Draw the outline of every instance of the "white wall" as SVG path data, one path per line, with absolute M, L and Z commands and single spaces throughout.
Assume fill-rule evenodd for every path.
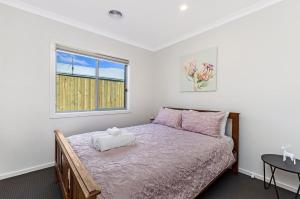
M 156 63 L 157 71 L 156 80 L 157 84 L 156 88 L 160 88 L 159 94 L 162 98 L 158 104 L 170 106 L 188 107 L 219 110 L 235 111 L 241 113 L 240 128 L 240 168 L 259 174 L 263 173 L 260 155 L 264 153 L 281 153 L 280 145 L 286 143 L 292 144 L 292 150 L 300 159 L 300 119 L 299 115 L 300 109 L 299 103 L 300 99 L 300 35 L 300 0 L 287 0 L 278 4 L 213 30 L 179 43 L 156 53 Z M 218 92 L 180 93 L 180 56 L 196 52 L 214 46 L 218 46 Z M 298 186 L 297 176 L 287 175 L 279 172 L 278 180 L 293 187 Z
M 54 137 L 53 130 L 57 128 L 62 130 L 67 135 L 89 131 L 104 129 L 111 126 L 126 126 L 148 122 L 153 110 L 151 98 L 153 93 L 151 77 L 153 73 L 153 53 L 148 51 L 131 46 L 59 23 L 6 6 L 0 5 L 0 110 L 0 178 L 11 176 L 11 172 L 47 164 L 54 161 Z M 130 103 L 131 113 L 127 114 L 58 119 L 49 119 L 49 108 L 50 48 L 51 41 L 58 41 L 76 47 L 93 50 L 100 53 L 128 59 L 130 60 Z

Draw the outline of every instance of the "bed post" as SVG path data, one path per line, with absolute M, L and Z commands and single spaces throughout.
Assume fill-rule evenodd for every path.
M 234 142 L 234 144 L 233 153 L 236 160 L 236 162 L 232 165 L 232 169 L 234 174 L 238 174 L 238 170 L 239 154 L 239 113 L 230 113 L 229 118 L 232 119 L 232 138 Z

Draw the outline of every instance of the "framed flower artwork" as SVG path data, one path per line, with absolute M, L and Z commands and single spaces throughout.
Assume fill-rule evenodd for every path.
M 188 55 L 181 58 L 181 91 L 199 92 L 204 91 L 216 91 L 217 89 L 217 47 L 201 50 L 200 52 Z

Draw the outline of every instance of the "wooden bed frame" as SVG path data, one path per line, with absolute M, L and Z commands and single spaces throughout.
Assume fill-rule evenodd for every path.
M 58 181 L 64 197 L 64 199 L 96 199 L 97 195 L 101 193 L 99 185 L 96 184 L 88 172 L 83 164 L 77 156 L 64 136 L 59 130 L 55 130 L 55 165 L 56 177 Z M 233 113 L 231 112 L 228 117 L 232 122 L 232 138 L 234 142 L 234 146 L 233 153 L 235 157 L 235 162 L 232 166 L 233 173 L 238 174 L 238 163 L 239 141 L 239 113 Z M 219 112 L 217 111 L 201 110 L 197 110 L 193 109 L 193 110 L 201 112 Z M 191 110 L 191 109 L 175 108 L 171 109 L 184 110 Z M 216 179 L 224 173 L 223 171 Z M 206 188 L 213 183 L 211 182 Z

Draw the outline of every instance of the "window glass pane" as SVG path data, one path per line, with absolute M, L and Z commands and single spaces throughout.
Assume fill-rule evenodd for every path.
M 98 105 L 99 109 L 123 109 L 126 107 L 125 104 L 125 75 L 126 65 L 124 64 L 111 61 L 107 60 L 100 60 L 99 69 L 99 82 Z
M 97 59 L 90 57 L 82 55 L 75 54 L 69 53 L 62 51 L 57 51 L 57 57 L 56 55 L 57 62 L 57 66 L 56 64 L 57 69 L 57 73 L 59 73 L 71 75 L 77 75 L 82 76 L 95 77 L 96 75 Z
M 59 112 L 82 111 L 90 111 L 96 109 L 96 76 L 97 60 L 98 59 L 82 55 L 75 54 L 57 50 L 56 53 L 56 111 Z

